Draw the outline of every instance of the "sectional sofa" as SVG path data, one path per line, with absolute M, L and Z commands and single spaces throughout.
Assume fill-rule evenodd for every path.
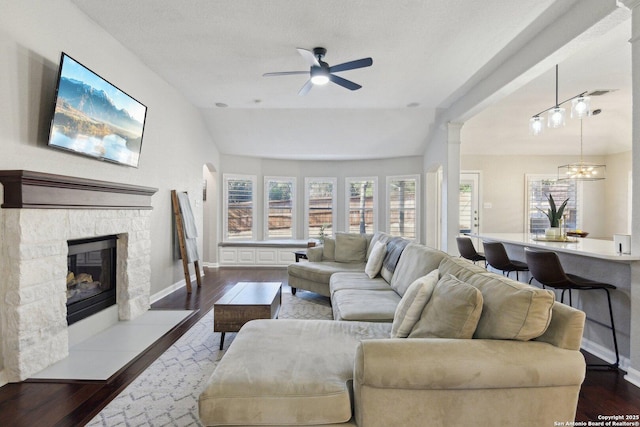
M 205 425 L 284 425 L 419 426 L 488 426 L 499 425 L 540 426 L 573 420 L 585 371 L 584 357 L 579 352 L 585 317 L 583 312 L 554 301 L 554 293 L 505 278 L 431 248 L 378 233 L 373 236 L 339 235 L 323 247 L 309 251 L 309 263 L 289 266 L 289 283 L 330 296 L 335 320 L 257 320 L 245 324 L 216 368 L 199 399 L 200 421 Z

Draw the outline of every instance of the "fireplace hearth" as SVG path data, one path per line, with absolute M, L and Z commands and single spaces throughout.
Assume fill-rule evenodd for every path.
M 67 297 L 67 323 L 70 325 L 102 310 L 116 304 L 116 256 L 117 236 L 112 235 L 85 239 L 81 239 L 68 241 L 69 253 L 67 259 L 66 293 Z

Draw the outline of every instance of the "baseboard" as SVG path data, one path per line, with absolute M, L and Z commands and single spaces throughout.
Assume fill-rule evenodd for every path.
M 150 296 L 150 304 L 152 304 L 167 296 L 172 293 L 181 288 L 186 287 L 186 281 L 183 279 L 171 285 L 157 293 Z M 196 281 L 196 275 L 195 273 L 190 276 L 192 286 L 194 281 Z M 204 276 L 204 271 L 201 271 L 201 276 Z
M 583 337 L 582 342 L 581 348 L 586 351 L 608 363 L 615 363 L 615 352 L 608 348 L 587 339 Z M 630 366 L 630 359 L 621 355 L 620 356 L 619 368 L 625 371 L 628 371 Z
M 204 263 L 203 261 L 202 266 L 208 268 L 216 269 L 220 267 L 219 263 L 205 262 Z
M 8 379 L 6 373 L 7 372 L 3 369 L 1 370 L 0 371 L 0 387 L 4 386 L 4 385 L 8 384 Z
M 629 368 L 625 371 L 627 371 L 627 375 L 624 376 L 625 380 L 638 387 L 640 387 L 640 371 L 637 370 L 633 368 Z

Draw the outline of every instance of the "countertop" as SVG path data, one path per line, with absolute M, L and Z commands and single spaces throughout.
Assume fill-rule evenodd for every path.
M 640 261 L 640 255 L 622 254 L 618 254 L 615 250 L 613 241 L 589 238 L 575 238 L 576 242 L 553 242 L 533 240 L 539 238 L 544 238 L 544 235 L 535 235 L 523 233 L 482 233 L 475 235 L 469 235 L 469 237 L 485 240 L 498 241 L 511 244 L 521 245 L 525 246 L 590 257 L 619 262 L 625 262 Z

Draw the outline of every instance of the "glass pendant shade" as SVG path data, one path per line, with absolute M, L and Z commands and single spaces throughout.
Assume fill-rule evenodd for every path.
M 586 117 L 590 115 L 590 98 L 581 96 L 572 100 L 571 118 L 577 118 L 581 119 Z
M 565 126 L 565 109 L 561 107 L 555 107 L 550 109 L 548 113 L 548 121 L 547 125 L 551 128 L 559 128 Z
M 530 133 L 530 134 L 534 136 L 540 135 L 542 132 L 544 127 L 543 124 L 543 119 L 539 116 L 535 116 L 530 119 L 529 127 Z

